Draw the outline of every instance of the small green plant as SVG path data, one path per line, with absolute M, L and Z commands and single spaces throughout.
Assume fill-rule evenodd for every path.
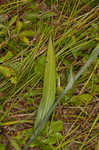
M 63 129 L 63 122 L 60 120 L 56 121 L 51 121 L 51 123 L 49 122 L 47 123 L 45 129 L 42 131 L 41 135 L 36 138 L 34 142 L 30 144 L 30 147 L 33 148 L 38 147 L 38 146 L 43 150 L 47 149 L 46 148 L 50 150 L 53 150 L 54 148 L 54 144 L 58 144 L 58 143 L 62 138 L 63 137 L 61 133 L 61 132 Z M 25 130 L 22 132 L 23 133 L 19 132 L 16 134 L 18 135 L 12 138 L 13 140 L 11 141 L 17 141 L 18 145 L 19 143 L 20 145 L 25 144 L 26 141 L 30 136 L 33 131 L 32 129 L 27 129 L 29 130 Z M 24 140 L 23 142 L 23 138 L 24 136 Z

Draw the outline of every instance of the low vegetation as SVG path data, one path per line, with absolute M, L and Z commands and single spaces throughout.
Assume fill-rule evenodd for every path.
M 98 59 L 99 55 L 99 4 L 98 0 L 20 0 L 1 0 L 0 3 L 0 150 L 94 150 L 99 150 L 99 123 L 98 125 L 99 117 L 99 61 Z

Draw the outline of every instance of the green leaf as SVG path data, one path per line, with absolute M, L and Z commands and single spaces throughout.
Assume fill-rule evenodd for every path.
M 80 105 L 81 104 L 81 100 L 80 102 L 78 97 L 80 96 L 76 96 L 74 95 L 70 100 L 70 102 L 74 105 Z
M 12 84 L 16 84 L 17 82 L 17 77 L 15 76 L 13 77 L 11 77 L 10 80 Z
M 10 26 L 14 24 L 15 23 L 18 16 L 16 15 L 13 17 L 12 17 L 8 24 Z
M 35 68 L 34 69 L 37 74 L 37 72 L 40 73 L 41 75 L 45 75 L 44 74 L 45 67 L 46 59 L 45 55 L 41 55 L 43 56 L 40 56 L 37 60 L 35 64 Z
M 4 63 L 3 62 L 8 60 L 13 57 L 13 55 L 11 51 L 8 51 L 6 55 L 0 58 L 0 63 Z
M 6 28 L 6 26 L 2 24 L 0 24 L 0 29 L 5 28 Z
M 66 146 L 61 149 L 63 150 L 70 150 L 69 146 L 67 144 Z
M 54 134 L 55 133 L 56 133 L 62 130 L 63 128 L 63 121 L 59 120 L 57 121 L 52 121 L 50 127 L 50 131 L 49 132 Z
M 56 85 L 56 69 L 55 60 L 55 56 L 53 46 L 51 37 L 50 37 L 48 46 L 47 59 L 45 70 L 44 82 L 43 95 L 43 96 L 40 103 L 38 110 L 37 117 L 35 123 L 35 129 L 43 119 L 47 113 L 54 102 L 55 101 Z
M 23 25 L 21 21 L 18 20 L 16 24 L 17 35 L 21 30 Z
M 32 148 L 38 146 L 39 146 L 44 143 L 42 141 L 42 136 L 38 136 L 33 143 L 31 143 L 30 147 Z
M 56 144 L 57 142 L 57 138 L 54 136 L 50 136 L 44 140 L 45 145 L 46 144 L 50 144 L 48 145 L 52 144 Z
M 43 16 L 44 19 L 49 17 L 56 16 L 56 13 L 55 13 L 51 11 L 50 11 L 45 14 Z
M 12 77 L 10 76 L 15 74 L 15 73 L 12 69 L 6 66 L 4 66 L 0 65 L 0 72 L 4 77 L 8 78 Z
M 28 38 L 24 36 L 24 37 L 21 38 L 21 39 L 26 45 L 30 45 L 28 44 L 30 43 Z
M 16 74 L 14 70 L 11 68 L 6 66 L 0 65 L 0 74 L 1 74 L 6 78 L 10 79 L 11 83 L 16 84 L 17 80 Z
M 42 150 L 53 150 L 53 149 L 50 145 L 42 144 L 40 146 Z
M 10 137 L 10 140 L 12 147 L 13 145 L 16 150 L 21 150 L 21 149 L 17 143 L 16 140 Z
M 34 30 L 27 30 L 29 31 L 26 30 L 22 32 L 21 31 L 20 36 L 33 37 L 35 32 L 32 31 Z
M 92 100 L 93 96 L 89 94 L 81 94 L 83 95 L 78 96 L 80 95 L 74 96 L 72 97 L 70 101 L 71 101 L 72 105 L 73 104 L 79 105 L 83 103 L 86 104 L 87 104 Z
M 5 145 L 4 144 L 0 144 L 0 150 L 5 150 Z
M 93 96 L 89 94 L 83 94 L 79 96 L 79 98 L 81 101 L 82 102 L 86 104 L 88 103 L 92 100 Z

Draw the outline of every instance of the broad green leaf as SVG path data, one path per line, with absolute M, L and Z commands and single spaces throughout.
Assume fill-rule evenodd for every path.
M 12 52 L 10 51 L 8 51 L 6 55 L 0 58 L 0 63 L 4 63 L 3 62 L 8 60 L 12 58 L 13 56 Z
M 62 131 L 63 127 L 63 121 L 59 120 L 57 121 L 52 121 L 50 127 L 49 133 L 51 134 L 52 132 L 52 134 L 56 133 L 60 131 Z
M 44 140 L 44 143 L 47 144 L 51 145 L 52 144 L 56 144 L 57 142 L 57 137 L 53 136 L 50 136 Z
M 43 92 L 43 96 L 40 103 L 38 110 L 37 117 L 35 123 L 35 129 L 43 119 L 49 110 L 49 109 L 52 105 L 54 103 L 56 90 L 56 69 L 55 60 L 55 56 L 53 46 L 51 37 L 50 37 L 48 46 L 47 59 L 45 69 L 44 84 Z

